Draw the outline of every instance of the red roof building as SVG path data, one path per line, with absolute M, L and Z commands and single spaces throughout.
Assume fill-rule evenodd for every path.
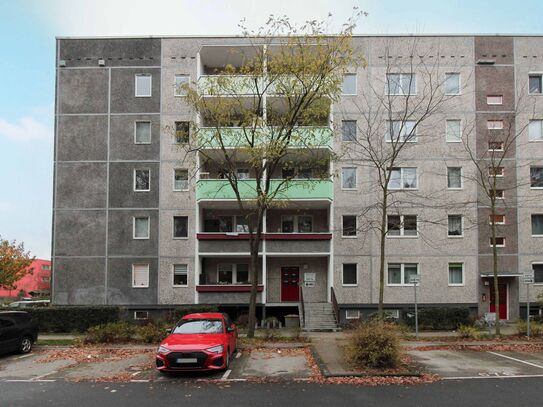
M 17 297 L 21 291 L 24 292 L 24 297 L 41 297 L 50 295 L 51 287 L 51 260 L 35 259 L 29 268 L 33 269 L 33 274 L 27 274 L 16 283 L 16 289 L 10 290 L 0 289 L 0 297 Z

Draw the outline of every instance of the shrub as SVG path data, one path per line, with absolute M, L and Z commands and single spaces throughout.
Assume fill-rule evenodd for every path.
M 473 326 L 461 325 L 460 325 L 457 330 L 458 334 L 461 338 L 470 339 L 476 339 L 478 336 L 478 332 L 477 328 Z
M 473 325 L 473 319 L 468 308 L 439 307 L 441 308 L 423 308 L 418 311 L 419 329 L 424 330 L 454 330 L 463 325 Z M 415 323 L 414 313 L 409 313 L 405 319 L 407 323 L 410 327 L 414 327 Z
M 145 343 L 153 344 L 161 342 L 167 335 L 167 329 L 172 327 L 171 325 L 166 323 L 159 324 L 148 324 L 135 327 L 135 333 L 136 339 L 138 339 Z
M 399 364 L 400 356 L 400 349 L 399 338 L 396 325 L 391 323 L 376 321 L 368 321 L 355 329 L 350 337 L 347 349 L 347 354 L 350 360 L 358 367 L 377 368 L 394 368 Z
M 32 318 L 37 322 L 40 332 L 83 332 L 93 326 L 101 325 L 119 321 L 120 317 L 120 308 L 109 306 L 55 306 L 43 308 L 25 308 L 25 311 L 31 314 Z
M 83 340 L 84 343 L 118 343 L 129 342 L 133 337 L 135 333 L 135 326 L 124 322 L 116 322 L 92 327 L 88 329 Z
M 543 324 L 542 324 L 538 322 L 532 321 L 530 323 L 530 331 L 531 335 L 535 336 L 539 336 L 543 335 Z M 517 326 L 517 330 L 520 335 L 527 335 L 527 324 L 525 320 L 518 320 L 516 326 Z

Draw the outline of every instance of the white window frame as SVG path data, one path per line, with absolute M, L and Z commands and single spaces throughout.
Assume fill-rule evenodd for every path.
M 139 145 L 147 145 L 151 144 L 152 140 L 152 122 L 149 120 L 137 120 L 135 121 L 134 122 L 134 144 Z M 138 123 L 148 123 L 149 125 L 149 141 L 147 142 L 138 142 L 137 139 L 137 127 Z
M 543 234 L 534 234 L 533 232 L 532 217 L 535 216 L 542 216 L 543 218 L 543 213 L 532 213 L 530 217 L 531 235 L 532 237 L 536 237 L 539 238 L 543 237 Z
M 463 190 L 464 185 L 463 180 L 463 167 L 447 167 L 447 189 L 450 190 Z M 460 170 L 460 187 L 449 187 L 449 169 L 457 169 L 459 168 Z
M 504 236 L 496 236 L 496 239 L 503 239 L 503 244 L 496 244 L 495 246 L 500 248 L 505 247 L 506 247 L 506 237 Z M 492 237 L 490 237 L 489 240 L 489 247 L 492 247 Z
M 448 214 L 447 217 L 447 222 L 448 220 L 447 227 L 447 237 L 450 238 L 463 238 L 464 236 L 464 216 L 461 214 Z M 449 216 L 460 216 L 461 220 L 461 232 L 463 232 L 459 235 L 449 235 Z
M 357 231 L 358 226 L 358 222 L 357 215 L 345 214 L 341 216 L 341 237 L 343 238 L 350 239 L 354 239 L 358 238 L 358 229 Z M 347 217 L 354 217 L 355 219 L 355 235 L 345 235 L 344 232 L 344 218 Z
M 134 216 L 133 219 L 133 239 L 138 240 L 148 240 L 150 237 L 150 217 L 148 216 Z M 147 236 L 143 237 L 137 237 L 136 234 L 136 220 L 138 219 L 146 219 L 147 221 Z
M 493 152 L 503 152 L 504 150 L 504 144 L 506 143 L 499 141 L 489 141 L 488 144 L 488 151 Z M 499 143 L 501 144 L 501 148 L 497 149 L 492 149 L 490 146 L 491 143 Z
M 189 282 L 189 275 L 188 264 L 184 263 L 174 263 L 176 264 L 172 264 L 172 287 L 187 287 Z M 177 266 L 185 266 L 185 273 L 178 273 L 178 275 L 186 274 L 187 279 L 186 277 L 187 283 L 185 284 L 175 284 L 175 277 L 176 273 L 175 272 L 175 267 Z
M 532 271 L 534 272 L 534 285 L 537 286 L 543 286 L 543 282 L 535 282 L 535 270 L 533 270 L 533 266 L 536 265 L 543 265 L 543 262 L 541 261 L 536 261 L 531 263 L 532 267 Z
M 543 187 L 536 186 L 536 187 L 531 186 L 531 172 L 532 168 L 537 169 L 543 170 L 543 166 L 540 166 L 536 165 L 534 166 L 530 166 L 530 171 L 529 175 L 530 183 L 530 189 L 535 190 L 542 190 L 543 188 Z
M 188 191 L 189 189 L 188 170 L 189 169 L 179 168 L 174 168 L 173 171 L 173 191 L 177 192 L 181 192 Z M 185 189 L 176 189 L 175 185 L 176 179 L 176 171 L 186 171 L 187 173 L 187 188 Z
M 226 265 L 230 265 L 232 268 L 232 283 L 223 285 L 245 285 L 247 284 L 238 283 L 237 272 L 238 265 L 247 265 L 248 271 L 248 275 L 249 283 L 250 285 L 251 272 L 250 265 L 247 263 L 241 263 L 243 262 L 236 263 L 232 263 L 224 262 L 226 263 L 221 263 L 217 264 L 216 275 L 217 284 L 224 284 L 219 282 L 219 270 L 220 266 Z
M 133 191 L 136 192 L 149 192 L 151 189 L 151 169 L 149 168 L 135 168 L 133 171 Z M 148 189 L 136 189 L 137 184 L 136 181 L 136 172 L 139 171 L 148 171 L 149 173 L 149 184 Z
M 189 237 L 189 217 L 185 215 L 176 215 L 172 216 L 172 238 L 175 240 L 187 240 Z M 187 236 L 185 237 L 176 237 L 175 234 L 175 218 L 186 218 L 187 220 Z
M 358 182 L 358 180 L 357 167 L 341 167 L 341 189 L 347 191 L 352 191 L 357 190 Z M 355 186 L 353 187 L 344 187 L 344 170 L 348 170 L 346 169 L 354 169 Z
M 505 225 L 506 223 L 506 218 L 505 214 L 501 215 L 502 214 L 497 214 L 494 216 L 501 216 L 503 217 L 503 221 L 499 222 L 494 222 L 495 225 Z M 491 215 L 489 215 L 489 225 L 492 225 Z
M 496 189 L 495 192 L 500 191 L 502 196 L 501 197 L 497 195 L 496 195 L 495 199 L 499 199 L 504 200 L 505 198 L 505 190 L 500 189 Z
M 529 95 L 540 96 L 538 95 L 543 95 L 543 73 L 541 72 L 529 72 L 528 75 L 528 90 Z M 529 80 L 531 76 L 539 76 L 540 78 L 541 88 L 541 92 L 534 93 L 530 92 L 530 87 Z
M 487 105 L 503 105 L 503 95 L 486 95 Z M 499 103 L 491 103 L 489 98 L 499 98 Z
M 190 134 L 191 136 L 190 122 L 185 120 L 178 120 L 174 121 L 174 127 L 173 144 L 175 145 L 179 145 L 186 144 L 190 143 Z M 188 140 L 186 141 L 178 141 L 177 132 L 178 132 L 177 127 L 177 123 L 188 123 L 188 135 L 187 133 Z
M 135 97 L 152 97 L 152 74 L 142 73 L 138 74 L 135 74 Z M 138 94 L 138 77 L 149 77 L 149 87 L 150 93 L 148 94 Z
M 448 278 L 448 286 L 453 287 L 458 287 L 465 286 L 465 264 L 462 262 L 450 262 L 447 264 Z M 450 268 L 452 264 L 457 265 L 461 265 L 462 279 L 462 283 L 451 283 L 451 272 Z
M 505 175 L 505 167 L 490 167 L 488 169 L 488 176 L 490 177 L 503 178 Z M 501 172 L 495 175 L 490 172 L 494 169 L 495 170 L 500 169 L 501 168 Z
M 417 274 L 420 278 L 421 272 L 420 263 L 398 263 L 390 262 L 392 263 L 387 263 L 386 278 L 386 282 L 387 286 L 397 287 L 404 286 L 408 286 L 412 287 L 415 285 L 412 283 L 404 283 L 405 277 L 405 265 L 408 264 L 416 264 L 417 268 Z M 388 280 L 389 276 L 388 269 L 390 264 L 400 264 L 401 268 L 401 272 L 400 274 L 401 280 L 401 284 L 391 283 Z
M 297 233 L 315 233 L 314 230 L 314 219 L 313 215 L 309 214 L 284 214 L 286 215 L 281 215 L 281 232 L 282 234 Z M 310 217 L 311 219 L 312 232 L 299 232 L 299 227 L 298 229 L 299 223 L 298 217 Z M 283 232 L 283 219 L 286 217 L 292 217 L 293 219 L 293 227 L 294 231 L 292 232 Z M 236 219 L 234 219 L 233 225 L 237 230 L 237 224 Z
M 178 93 L 179 90 L 177 84 L 177 80 L 176 82 L 177 77 L 182 77 L 187 78 L 187 84 L 190 84 L 190 75 L 186 74 L 174 74 L 174 86 L 173 84 L 174 90 L 174 97 L 185 97 L 189 94 L 187 93 Z
M 345 316 L 346 320 L 356 320 L 360 319 L 360 310 L 356 309 L 346 309 L 345 312 Z M 349 312 L 353 312 L 357 313 L 355 315 L 357 316 L 349 316 Z
M 132 265 L 132 288 L 149 288 L 149 283 L 150 277 L 149 279 L 150 265 L 147 263 L 135 263 L 133 264 Z M 135 268 L 138 266 L 146 266 L 147 270 L 147 284 L 145 285 L 140 285 L 136 286 L 135 283 Z
M 416 143 L 418 136 L 418 128 L 416 120 L 387 120 L 386 123 L 385 141 L 388 143 L 396 142 L 397 143 Z M 393 134 L 391 134 L 391 130 L 393 130 L 394 123 L 402 123 L 403 121 L 403 126 L 401 126 L 401 131 L 397 139 L 393 140 L 392 138 Z M 407 130 L 408 128 L 407 123 L 413 123 L 413 132 L 410 139 L 407 141 Z
M 385 82 L 385 94 L 388 96 L 416 96 L 417 94 L 418 82 L 416 73 L 410 72 L 412 73 L 396 73 L 390 72 L 386 73 Z M 400 82 L 399 80 L 400 85 L 399 87 L 400 93 L 390 93 L 389 81 L 388 76 L 391 75 L 400 75 Z M 414 82 L 414 93 L 407 92 L 409 93 L 405 93 L 402 85 L 402 80 L 403 76 L 408 76 L 412 76 L 412 82 Z
M 148 320 L 149 318 L 149 313 L 148 311 L 144 311 L 138 310 L 139 311 L 134 311 L 134 320 Z M 138 316 L 139 313 L 146 315 L 143 317 Z
M 349 72 L 347 72 L 343 74 L 343 79 L 342 84 L 341 95 L 346 96 L 355 96 L 357 95 L 358 85 L 358 77 L 356 71 L 355 73 Z M 354 83 L 355 89 L 355 93 L 343 93 L 343 83 L 345 76 L 354 76 L 355 80 L 355 85 Z
M 445 73 L 445 77 L 444 86 L 446 91 L 446 86 L 448 76 L 450 75 L 454 75 L 458 77 L 458 92 L 454 93 L 444 92 L 446 96 L 461 95 L 461 73 L 459 72 L 447 72 Z
M 387 232 L 386 237 L 391 239 L 396 238 L 418 238 L 419 236 L 419 219 L 418 215 L 409 214 L 405 215 L 392 214 L 388 214 L 387 217 Z M 399 216 L 400 218 L 400 230 L 399 228 L 400 234 L 398 235 L 389 235 L 388 232 L 388 218 L 391 216 Z M 405 235 L 404 224 L 404 217 L 406 216 L 414 216 L 416 219 L 416 234 L 414 235 Z
M 528 141 L 531 142 L 543 142 L 543 119 L 534 119 L 529 121 L 528 130 Z M 537 122 L 539 123 L 539 138 L 536 138 L 534 139 L 530 137 L 530 127 L 532 123 L 534 123 Z
M 341 278 L 343 287 L 356 287 L 358 286 L 359 276 L 359 270 L 358 263 L 346 263 L 342 263 Z M 345 283 L 344 280 L 344 266 L 347 265 L 352 265 L 354 264 L 355 266 L 356 283 L 355 284 L 349 283 Z
M 461 143 L 462 141 L 462 131 L 463 133 L 462 124 L 462 120 L 460 119 L 446 119 L 445 122 L 445 128 L 446 142 L 449 143 Z M 450 122 L 460 123 L 459 124 L 460 139 L 449 139 L 449 135 L 448 126 Z
M 493 120 L 487 120 L 487 130 L 503 130 L 504 126 L 504 121 L 500 119 L 495 119 Z M 498 127 L 495 127 L 495 124 L 499 124 Z
M 341 142 L 356 142 L 357 138 L 357 120 L 349 119 L 345 119 L 341 121 Z M 345 136 L 344 131 L 344 124 L 346 123 L 354 123 L 355 132 L 354 135 L 354 139 L 351 140 L 351 139 L 346 140 L 344 136 Z
M 389 190 L 418 190 L 419 188 L 419 176 L 418 167 L 394 167 L 391 171 L 398 169 L 400 170 L 400 177 L 401 187 L 399 188 L 388 187 Z M 404 184 L 404 170 L 406 170 L 407 169 L 415 169 L 416 177 L 416 187 L 412 188 L 407 188 L 403 186 Z M 389 182 L 390 184 L 390 179 Z

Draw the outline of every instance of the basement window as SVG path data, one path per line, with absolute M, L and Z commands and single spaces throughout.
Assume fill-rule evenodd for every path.
M 147 311 L 135 311 L 134 314 L 134 320 L 148 320 L 149 316 L 149 312 Z

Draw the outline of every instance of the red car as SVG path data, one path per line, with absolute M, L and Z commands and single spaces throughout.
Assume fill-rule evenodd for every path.
M 227 315 L 222 313 L 197 313 L 187 315 L 182 318 L 169 335 L 161 343 L 156 354 L 156 365 L 158 370 L 162 372 L 190 371 L 195 370 L 224 370 L 229 368 L 230 360 L 237 347 L 238 330 Z

